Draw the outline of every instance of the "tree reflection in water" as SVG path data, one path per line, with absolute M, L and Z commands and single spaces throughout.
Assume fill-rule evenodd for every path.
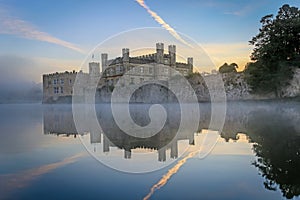
M 257 158 L 253 165 L 258 168 L 259 172 L 264 178 L 264 185 L 267 190 L 275 190 L 280 189 L 283 196 L 289 199 L 300 195 L 300 175 L 299 171 L 300 167 L 300 134 L 297 129 L 295 123 L 294 125 L 295 119 L 291 119 L 291 116 L 287 113 L 283 113 L 279 110 L 274 111 L 276 113 L 263 110 L 251 112 L 248 119 L 247 133 L 254 144 L 253 147 L 254 152 Z

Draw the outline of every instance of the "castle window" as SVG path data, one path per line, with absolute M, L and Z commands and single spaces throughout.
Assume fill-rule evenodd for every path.
M 64 79 L 60 79 L 60 83 L 63 84 L 64 84 Z
M 54 79 L 53 82 L 53 84 L 56 84 L 56 79 Z
M 140 69 L 140 73 L 144 73 L 144 68 L 142 66 Z
M 63 93 L 63 87 L 60 87 L 60 93 Z
M 149 67 L 149 74 L 152 74 L 153 72 L 153 68 L 151 67 Z
M 58 94 L 59 92 L 59 87 L 55 87 L 53 88 L 54 90 L 54 94 Z
M 72 80 L 70 78 L 69 82 L 70 86 L 72 84 Z

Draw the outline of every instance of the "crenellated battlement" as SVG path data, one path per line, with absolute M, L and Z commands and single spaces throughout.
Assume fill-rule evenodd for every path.
M 72 71 L 58 72 L 47 74 L 42 75 L 45 76 L 50 76 L 48 77 L 55 76 L 59 76 L 57 75 L 61 76 L 60 75 L 68 74 L 72 74 L 83 73 L 81 69 L 79 72 L 77 72 L 74 70 Z
M 59 72 L 43 75 L 43 88 L 44 102 L 55 101 L 62 97 L 72 97 L 73 87 L 77 74 L 82 74 L 83 80 L 81 80 L 82 93 L 83 95 L 85 89 L 92 85 L 96 85 L 100 88 L 104 86 L 114 86 L 122 76 L 126 76 L 123 84 L 137 84 L 145 81 L 162 80 L 168 80 L 171 75 L 169 68 L 170 67 L 179 72 L 185 76 L 193 71 L 193 58 L 187 58 L 187 63 L 176 62 L 176 45 L 169 45 L 167 53 L 165 54 L 164 43 L 156 43 L 156 52 L 138 56 L 130 57 L 130 48 L 123 48 L 121 52 L 121 56 L 113 59 L 108 59 L 108 53 L 101 53 L 101 61 L 91 61 L 88 66 L 89 72 L 85 73 L 81 71 L 77 72 L 75 70 L 71 71 Z M 100 72 L 100 62 L 101 64 L 101 69 L 102 75 Z

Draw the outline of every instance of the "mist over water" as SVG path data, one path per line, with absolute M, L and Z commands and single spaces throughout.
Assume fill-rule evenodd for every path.
M 36 62 L 32 59 L 24 57 L 11 55 L 0 55 L 0 103 L 18 103 L 41 102 L 42 98 L 42 91 L 41 76 L 43 68 Z

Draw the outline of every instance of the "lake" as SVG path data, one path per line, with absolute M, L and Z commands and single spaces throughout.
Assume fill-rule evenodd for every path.
M 231 102 L 226 104 L 226 116 L 221 124 L 222 130 L 211 123 L 213 106 L 208 103 L 192 104 L 186 105 L 189 109 L 201 111 L 198 119 L 192 112 L 180 117 L 182 107 L 178 105 L 168 104 L 157 107 L 142 104 L 118 105 L 117 111 L 122 110 L 122 113 L 115 113 L 109 104 L 100 104 L 96 106 L 78 105 L 76 113 L 72 112 L 72 105 L 10 104 L 0 104 L 0 199 L 164 199 L 300 199 L 300 102 Z

